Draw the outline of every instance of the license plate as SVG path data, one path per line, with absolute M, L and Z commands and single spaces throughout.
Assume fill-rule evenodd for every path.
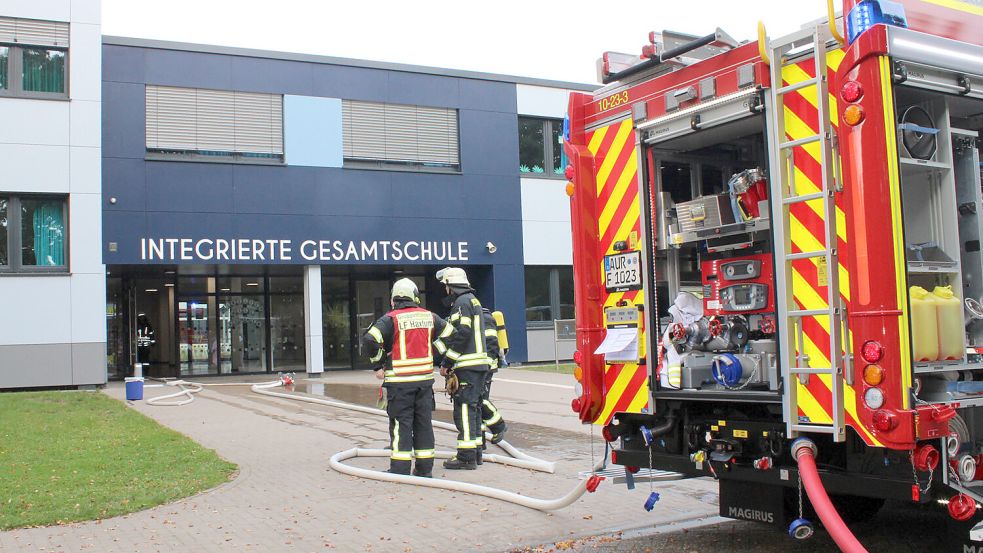
M 637 290 L 642 288 L 641 264 L 641 253 L 637 251 L 604 256 L 605 287 L 608 292 L 621 292 L 631 290 Z

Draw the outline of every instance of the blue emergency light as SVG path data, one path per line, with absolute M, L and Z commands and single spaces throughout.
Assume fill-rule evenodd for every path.
M 846 19 L 846 29 L 850 45 L 865 31 L 877 24 L 883 24 L 907 28 L 907 23 L 903 4 L 887 0 L 863 0 L 851 9 Z

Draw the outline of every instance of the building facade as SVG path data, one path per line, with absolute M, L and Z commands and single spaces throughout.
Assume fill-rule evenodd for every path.
M 4 176 L 0 185 L 0 290 L 6 316 L 0 319 L 0 388 L 91 386 L 106 383 L 106 281 L 101 250 L 101 58 L 100 5 L 98 0 L 68 0 L 57 2 L 6 0 L 0 7 L 0 146 L 0 162 Z
M 111 37 L 103 37 L 102 259 L 106 265 L 107 364 L 111 378 L 128 374 L 136 362 L 144 364 L 144 374 L 163 376 L 322 370 L 366 366 L 357 346 L 360 333 L 388 308 L 390 283 L 404 276 L 416 280 L 426 307 L 443 314 L 443 290 L 434 277 L 438 268 L 464 266 L 483 304 L 505 313 L 511 341 L 510 360 L 553 359 L 552 319 L 573 318 L 568 201 L 563 191 L 562 119 L 569 90 L 588 90 L 590 86 L 394 64 Z

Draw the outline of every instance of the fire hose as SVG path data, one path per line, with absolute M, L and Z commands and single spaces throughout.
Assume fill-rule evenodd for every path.
M 565 495 L 554 499 L 539 499 L 496 488 L 464 482 L 396 474 L 348 465 L 343 462 L 356 457 L 370 458 L 390 456 L 391 452 L 383 449 L 352 448 L 334 454 L 329 460 L 329 466 L 337 472 L 367 479 L 436 488 L 484 496 L 543 511 L 559 510 L 571 504 L 588 492 L 594 492 L 603 478 L 595 474 L 580 482 Z M 262 395 L 323 405 L 372 415 L 389 417 L 386 411 L 359 405 L 308 396 L 303 396 L 274 391 L 270 389 L 292 383 L 292 379 L 288 375 L 276 381 L 261 383 L 222 383 L 206 384 L 182 380 L 166 381 L 165 385 L 179 387 L 180 391 L 146 400 L 148 405 L 175 406 L 185 405 L 194 401 L 194 395 L 207 386 L 219 386 L 250 385 L 252 392 Z M 504 440 L 496 444 L 510 456 L 491 454 L 483 455 L 483 461 L 555 474 L 555 463 L 536 458 L 522 452 Z M 456 432 L 455 425 L 440 421 L 433 421 L 433 427 Z M 447 451 L 436 451 L 435 458 L 450 458 L 455 454 Z M 591 469 L 598 471 L 604 464 L 603 460 Z M 169 402 L 165 400 L 181 397 L 186 399 Z
M 840 517 L 824 488 L 817 469 L 815 457 L 818 451 L 815 443 L 807 438 L 799 438 L 791 445 L 791 452 L 798 465 L 799 474 L 810 501 L 823 524 L 841 551 L 845 553 L 867 553 L 867 549 L 862 546 Z

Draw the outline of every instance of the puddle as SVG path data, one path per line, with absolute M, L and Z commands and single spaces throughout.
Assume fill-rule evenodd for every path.
M 534 449 L 547 450 L 558 456 L 571 460 L 581 458 L 584 451 L 585 439 L 582 434 L 550 427 L 509 420 L 507 411 L 502 412 L 508 424 L 507 440 L 519 449 Z M 287 390 L 380 409 L 380 387 L 376 385 L 363 384 L 315 382 L 299 382 Z M 434 413 L 433 419 L 453 424 L 453 412 L 442 405 Z

